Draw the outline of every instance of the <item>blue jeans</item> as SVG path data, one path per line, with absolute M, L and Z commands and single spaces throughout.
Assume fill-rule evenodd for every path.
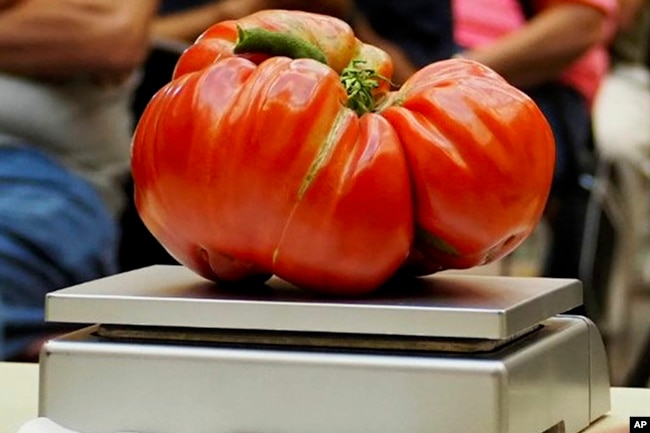
M 117 271 L 117 255 L 118 237 L 117 222 L 109 213 L 94 188 L 83 179 L 75 175 L 38 150 L 28 147 L 0 145 L 0 332 L 4 331 L 4 339 L 0 333 L 0 345 L 4 344 L 5 357 L 8 347 L 16 349 L 16 342 L 11 340 L 19 338 L 27 343 L 34 328 L 45 328 L 45 323 L 26 323 L 24 311 L 42 311 L 46 293 L 58 289 L 108 275 Z

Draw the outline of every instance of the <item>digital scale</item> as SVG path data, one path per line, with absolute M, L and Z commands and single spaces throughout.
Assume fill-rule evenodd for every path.
M 579 432 L 610 410 L 610 387 L 607 361 L 603 341 L 595 325 L 585 317 L 562 314 L 582 304 L 582 286 L 578 280 L 564 279 L 481 276 L 445 272 L 426 277 L 392 283 L 367 298 L 330 298 L 309 294 L 275 277 L 264 284 L 235 289 L 222 288 L 181 266 L 157 265 L 104 278 L 53 292 L 46 299 L 46 320 L 54 322 L 77 323 L 86 327 L 47 342 L 41 352 L 40 413 L 67 428 L 86 433 L 112 433 L 128 431 L 145 433 L 506 433 Z

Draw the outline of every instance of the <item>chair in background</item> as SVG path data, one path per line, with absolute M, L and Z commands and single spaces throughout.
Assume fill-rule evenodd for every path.
M 602 158 L 593 182 L 587 214 L 581 266 L 581 281 L 592 291 L 591 295 L 586 294 L 587 306 L 596 312 L 596 322 L 607 339 L 622 337 L 631 327 L 631 317 L 634 298 L 644 286 L 643 252 L 648 240 L 648 217 L 650 213 L 650 174 L 642 165 L 619 160 L 615 161 Z M 624 386 L 647 387 L 650 377 L 650 329 L 648 329 L 641 351 L 633 361 L 625 380 Z
M 612 161 L 602 158 L 592 185 L 590 202 L 588 206 L 580 272 L 582 281 L 589 287 L 594 289 L 597 317 L 602 330 L 609 335 L 618 335 L 629 326 L 631 300 L 634 291 L 639 289 L 643 281 L 642 257 L 643 247 L 647 237 L 647 220 L 650 195 L 650 177 L 639 167 L 620 161 Z

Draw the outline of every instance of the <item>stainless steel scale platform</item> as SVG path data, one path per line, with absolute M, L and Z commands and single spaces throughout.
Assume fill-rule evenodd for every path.
M 478 276 L 444 273 L 394 284 L 365 299 L 323 298 L 308 294 L 275 277 L 265 284 L 231 291 L 199 277 L 184 267 L 159 265 L 136 270 L 53 292 L 47 297 L 46 320 L 89 325 L 48 342 L 41 353 L 40 413 L 65 427 L 87 433 L 141 432 L 146 433 L 506 433 L 579 432 L 609 410 L 610 394 L 606 355 L 598 329 L 585 317 L 561 314 L 582 304 L 582 287 L 578 280 Z

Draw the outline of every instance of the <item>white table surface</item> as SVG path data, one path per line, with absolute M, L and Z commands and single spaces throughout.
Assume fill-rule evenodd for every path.
M 37 364 L 0 362 L 0 433 L 15 433 L 23 423 L 38 416 L 38 394 L 39 370 Z M 630 416 L 650 416 L 650 388 L 612 388 L 612 411 L 584 431 L 584 433 L 595 433 L 608 432 L 611 427 L 618 425 L 628 425 Z

